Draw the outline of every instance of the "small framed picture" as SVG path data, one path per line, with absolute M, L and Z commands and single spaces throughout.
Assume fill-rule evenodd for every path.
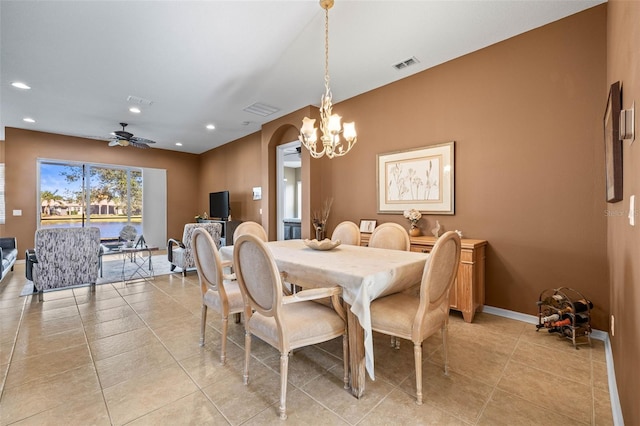
M 376 226 L 377 220 L 361 219 L 360 224 L 360 232 L 365 233 L 372 233 Z

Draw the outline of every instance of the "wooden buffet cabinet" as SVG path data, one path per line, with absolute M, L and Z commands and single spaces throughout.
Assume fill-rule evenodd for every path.
M 466 322 L 472 322 L 476 312 L 481 312 L 483 308 L 485 297 L 485 253 L 487 240 L 469 239 L 462 238 L 461 258 L 457 277 L 450 294 L 450 307 L 461 312 Z M 410 237 L 411 245 L 411 251 L 429 253 L 435 244 L 437 238 L 430 236 Z M 361 245 L 367 246 L 371 234 L 361 234 Z

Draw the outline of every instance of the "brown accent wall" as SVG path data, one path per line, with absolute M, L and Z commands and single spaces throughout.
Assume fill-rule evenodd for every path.
M 618 391 L 625 425 L 640 425 L 640 405 L 637 400 L 640 392 L 640 283 L 640 204 L 640 147 L 637 135 L 635 143 L 631 144 L 627 141 L 622 142 L 623 150 L 623 201 L 610 204 L 606 208 L 616 213 L 607 218 L 607 245 L 610 285 L 611 313 L 615 318 L 615 335 L 610 334 Z M 607 65 L 606 90 L 613 82 L 620 81 L 622 86 L 622 108 L 630 108 L 635 100 L 637 109 L 640 103 L 640 2 L 634 1 L 609 0 L 607 18 Z M 636 195 L 636 226 L 631 226 L 627 218 L 630 195 Z M 640 131 L 636 112 L 636 132 Z
M 200 167 L 201 171 L 199 181 L 198 212 L 210 211 L 208 193 L 218 191 L 229 190 L 230 194 L 231 211 L 232 219 L 237 220 L 261 222 L 259 211 L 261 207 L 261 201 L 253 199 L 252 188 L 261 186 L 261 169 L 260 164 L 261 152 L 260 148 L 261 134 L 258 132 L 200 155 Z
M 143 150 L 132 148 L 108 147 L 106 142 L 11 128 L 7 128 L 5 134 L 6 186 L 6 199 L 7 217 L 4 234 L 17 237 L 20 254 L 20 258 L 24 258 L 24 250 L 33 247 L 34 234 L 37 227 L 37 158 L 53 159 L 167 169 L 167 236 L 181 239 L 184 223 L 191 222 L 198 211 L 199 179 L 199 161 L 197 155 L 157 149 Z M 13 209 L 22 209 L 22 216 L 16 217 L 10 215 Z

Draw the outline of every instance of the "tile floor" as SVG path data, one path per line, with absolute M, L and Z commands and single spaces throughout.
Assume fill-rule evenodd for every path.
M 154 282 L 102 284 L 92 296 L 87 288 L 46 293 L 44 304 L 31 297 L 18 297 L 24 283 L 24 265 L 20 265 L 0 283 L 0 425 L 217 424 L 249 425 L 282 424 L 276 413 L 279 384 L 277 351 L 259 341 L 254 344 L 250 386 L 242 385 L 243 335 L 242 324 L 230 324 L 227 365 L 219 365 L 220 320 L 210 313 L 204 349 L 199 346 L 200 292 L 195 272 L 183 278 L 179 273 L 157 277 Z M 593 347 L 584 346 L 576 350 L 566 341 L 544 332 L 536 333 L 534 325 L 487 314 L 479 314 L 471 325 L 463 322 L 460 315 L 452 311 L 450 325 L 450 376 L 443 376 L 440 336 L 432 337 L 424 344 L 424 405 L 415 405 L 412 345 L 404 341 L 399 352 L 389 348 L 388 336 L 375 335 L 376 381 L 368 381 L 365 396 L 359 401 L 342 389 L 341 341 L 337 340 L 298 351 L 291 357 L 288 393 L 288 425 L 332 424 L 369 425 L 408 424 L 461 425 L 605 425 L 612 424 L 603 341 L 593 340 Z

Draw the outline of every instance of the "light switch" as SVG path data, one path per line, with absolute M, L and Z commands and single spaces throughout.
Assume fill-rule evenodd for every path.
M 635 226 L 635 195 L 631 195 L 630 198 L 629 212 L 628 216 L 629 218 L 629 222 L 631 226 Z
M 22 216 L 22 210 L 13 210 L 13 216 Z

